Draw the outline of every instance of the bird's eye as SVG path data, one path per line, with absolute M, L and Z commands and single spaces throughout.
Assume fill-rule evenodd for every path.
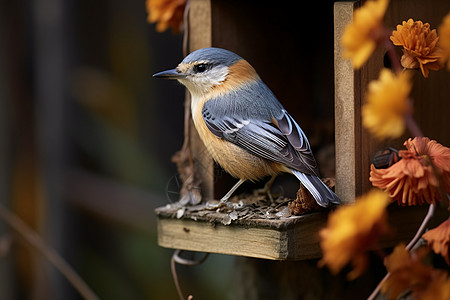
M 202 63 L 194 66 L 194 70 L 196 73 L 200 73 L 206 71 L 207 69 L 207 64 L 204 64 Z

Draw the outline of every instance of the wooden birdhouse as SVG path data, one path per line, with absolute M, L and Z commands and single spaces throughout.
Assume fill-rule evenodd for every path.
M 325 170 L 327 177 L 335 177 L 335 191 L 345 203 L 352 203 L 356 197 L 372 188 L 369 179 L 370 164 L 375 153 L 388 146 L 400 148 L 408 134 L 394 141 L 378 142 L 361 126 L 361 108 L 368 83 L 377 77 L 382 67 L 390 67 L 381 46 L 360 70 L 355 71 L 349 61 L 342 58 L 340 39 L 345 27 L 352 19 L 354 9 L 360 5 L 362 1 L 320 3 L 313 9 L 301 10 L 296 4 L 264 5 L 257 1 L 241 1 L 191 0 L 189 6 L 187 39 L 189 52 L 211 46 L 229 49 L 243 57 L 253 65 L 263 80 L 303 129 L 310 140 L 317 160 L 323 166 L 331 163 L 332 167 Z M 170 248 L 262 258 L 276 260 L 295 260 L 317 258 L 320 254 L 318 230 L 326 224 L 327 210 L 299 216 L 248 218 L 211 212 L 195 212 L 189 207 L 168 206 L 158 209 L 158 241 L 161 246 Z M 187 113 L 185 146 L 175 157 L 184 183 L 180 197 L 198 204 L 198 200 L 218 199 L 235 183 L 228 176 L 219 173 L 198 135 Z M 427 80 L 416 75 L 412 95 L 416 117 L 426 135 L 445 145 L 450 145 L 450 134 L 447 117 L 450 113 L 450 93 L 448 87 L 450 72 L 434 72 Z M 392 0 L 385 16 L 386 27 L 394 29 L 396 25 L 409 18 L 420 19 L 436 28 L 450 8 L 449 2 L 444 0 L 431 3 L 417 0 Z M 385 245 L 411 238 L 422 218 L 423 208 L 394 209 L 393 226 L 399 225 L 397 234 L 385 241 Z

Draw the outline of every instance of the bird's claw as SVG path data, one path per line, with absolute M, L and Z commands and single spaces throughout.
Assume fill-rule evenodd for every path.
M 211 210 L 216 210 L 226 206 L 232 209 L 237 209 L 243 207 L 243 203 L 244 202 L 240 201 L 237 203 L 232 203 L 227 200 L 222 199 L 216 204 L 209 202 L 206 205 L 206 209 Z

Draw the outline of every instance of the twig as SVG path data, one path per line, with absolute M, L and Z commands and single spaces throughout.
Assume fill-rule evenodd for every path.
M 433 216 L 435 211 L 435 204 L 431 203 L 433 204 L 430 204 L 426 215 L 421 225 L 413 238 L 408 244 L 405 249 L 409 251 L 417 242 L 421 237 L 423 232 L 425 229 L 429 221 Z
M 188 153 L 189 164 L 193 170 L 194 165 L 192 153 L 189 147 L 190 143 L 190 115 L 191 117 L 190 96 L 188 92 L 185 97 L 184 124 L 184 140 L 181 151 Z M 190 26 L 189 19 L 190 4 L 190 0 L 187 0 L 183 16 L 184 27 L 183 40 L 183 56 L 187 56 L 188 53 L 189 43 Z
M 31 228 L 18 217 L 4 206 L 0 203 L 0 218 L 4 220 L 9 226 L 19 233 L 20 236 L 47 259 L 71 284 L 80 294 L 85 300 L 98 300 L 98 297 L 67 262 L 53 249 L 51 247 L 47 246 L 43 239 Z
M 175 253 L 174 254 L 171 259 L 170 263 L 171 267 L 171 271 L 175 286 L 180 300 L 184 300 L 185 299 L 179 283 L 178 277 L 176 269 L 176 260 L 174 259 Z M 180 250 L 176 250 L 175 252 L 179 251 Z
M 375 288 L 371 294 L 367 299 L 367 300 L 371 300 L 375 299 L 379 292 L 380 292 L 381 288 L 384 283 L 390 276 L 390 272 L 388 272 L 385 276 L 379 283 L 376 288 Z
M 428 223 L 433 216 L 435 211 L 435 203 L 434 205 L 433 203 L 429 205 L 428 211 L 415 235 L 405 248 L 406 248 L 406 250 L 410 251 L 412 247 L 416 244 L 421 237 Z M 379 283 L 372 293 L 371 294 L 367 299 L 368 300 L 373 300 L 378 294 L 381 289 L 381 288 L 384 283 L 390 276 L 390 272 L 388 272 L 385 276 Z
M 386 48 L 388 56 L 391 62 L 392 67 L 395 73 L 400 73 L 403 71 L 403 67 L 402 67 L 400 62 L 400 58 L 397 53 L 394 46 L 389 37 L 390 33 L 386 31 L 381 35 L 381 37 L 383 46 Z
M 178 276 L 176 270 L 176 263 L 188 266 L 193 266 L 198 265 L 202 263 L 208 258 L 209 254 L 210 253 L 206 253 L 205 256 L 201 259 L 197 261 L 185 259 L 180 257 L 180 255 L 183 250 L 176 249 L 171 259 L 171 270 L 175 286 L 180 300 L 182 300 L 186 299 L 183 294 L 181 287 L 179 283 Z M 187 299 L 192 299 L 192 296 L 189 296 Z

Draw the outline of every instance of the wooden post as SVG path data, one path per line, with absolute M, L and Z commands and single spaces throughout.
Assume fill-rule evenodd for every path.
M 359 75 L 357 71 L 354 71 L 350 61 L 342 58 L 342 51 L 340 41 L 346 25 L 352 21 L 354 9 L 357 3 L 353 1 L 351 2 L 336 2 L 334 5 L 334 43 L 335 97 L 335 136 L 336 170 L 336 192 L 345 203 L 353 203 L 359 188 L 357 187 L 361 185 L 361 169 L 360 164 L 361 148 L 359 144 L 359 138 L 361 125 L 360 112 L 361 95 L 358 79 Z
M 196 171 L 194 175 L 200 183 L 200 187 L 203 201 L 206 201 L 214 198 L 214 163 L 212 158 L 199 136 L 195 128 L 191 115 L 189 117 L 189 145 Z M 211 6 L 210 1 L 198 0 L 192 0 L 189 2 L 188 41 L 188 48 L 190 52 L 206 47 L 211 47 Z M 190 108 L 190 96 L 189 92 L 186 92 L 186 98 L 185 105 Z

